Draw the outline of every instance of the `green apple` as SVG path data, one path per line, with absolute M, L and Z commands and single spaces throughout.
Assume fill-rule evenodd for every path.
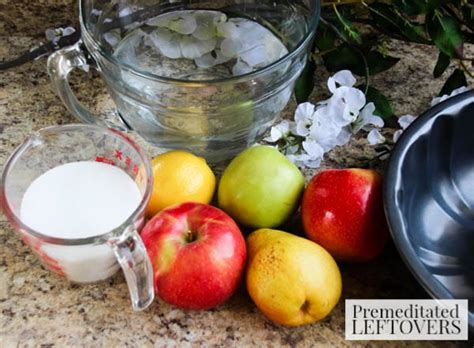
M 296 166 L 275 148 L 268 146 L 254 146 L 240 153 L 229 165 L 224 172 L 218 187 L 218 200 L 219 206 L 241 224 L 248 227 L 257 228 L 270 228 L 279 226 L 286 221 L 296 208 L 304 188 L 304 177 Z

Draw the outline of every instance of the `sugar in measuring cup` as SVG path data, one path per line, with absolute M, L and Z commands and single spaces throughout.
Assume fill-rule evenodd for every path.
M 120 132 L 102 127 L 87 125 L 66 125 L 46 128 L 35 133 L 16 149 L 7 161 L 2 177 L 2 207 L 7 217 L 25 243 L 29 245 L 47 268 L 73 282 L 82 283 L 96 282 L 109 278 L 121 267 L 127 281 L 134 310 L 145 309 L 154 299 L 152 266 L 138 232 L 144 221 L 144 212 L 150 196 L 152 185 L 152 176 L 149 161 L 137 144 Z

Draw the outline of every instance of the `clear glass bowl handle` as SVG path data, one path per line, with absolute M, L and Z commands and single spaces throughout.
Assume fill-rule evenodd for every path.
M 85 53 L 82 47 L 82 41 L 79 41 L 75 44 L 61 49 L 50 55 L 48 59 L 47 69 L 56 93 L 57 93 L 68 110 L 77 118 L 83 122 L 93 124 L 109 127 L 124 131 L 129 130 L 127 126 L 121 119 L 116 112 L 114 112 L 103 117 L 94 114 L 80 103 L 71 89 L 68 80 L 68 76 L 71 71 L 76 68 L 82 68 L 88 65 Z
M 152 302 L 154 298 L 153 273 L 153 269 L 145 247 L 137 231 L 131 228 L 126 230 L 121 237 L 109 240 L 108 243 L 112 248 L 125 276 L 128 285 L 133 309 L 137 311 L 146 309 Z

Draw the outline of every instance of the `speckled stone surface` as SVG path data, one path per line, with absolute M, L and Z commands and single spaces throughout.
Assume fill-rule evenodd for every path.
M 134 313 L 131 309 L 125 282 L 121 273 L 104 283 L 82 286 L 71 284 L 45 270 L 31 252 L 17 237 L 4 215 L 0 215 L 0 347 L 53 346 L 117 347 L 122 346 L 146 347 L 151 346 L 246 346 L 337 347 L 406 346 L 447 347 L 452 343 L 420 342 L 349 342 L 344 340 L 344 298 L 427 298 L 426 294 L 418 285 L 404 265 L 393 245 L 389 245 L 382 256 L 375 262 L 362 265 L 341 265 L 343 276 L 343 298 L 330 316 L 322 322 L 299 328 L 287 328 L 276 325 L 265 319 L 252 303 L 243 286 L 227 303 L 214 310 L 200 312 L 178 310 L 157 300 L 149 309 L 141 313 Z M 9 154 L 31 132 L 45 126 L 75 122 L 52 91 L 45 69 L 45 58 L 0 74 L 0 166 L 4 164 Z M 440 88 L 442 81 L 432 79 L 431 72 L 436 60 L 436 51 L 428 47 L 395 43 L 391 45 L 395 55 L 403 57 L 403 61 L 391 71 L 376 77 L 373 82 L 394 101 L 397 114 L 417 114 L 423 111 Z M 12 57 L 38 43 L 45 29 L 74 22 L 75 6 L 71 1 L 16 1 L 0 0 L 0 58 Z M 324 167 L 362 166 L 373 154 L 363 138 L 331 153 Z M 75 86 L 85 104 L 100 110 L 109 101 L 98 75 L 77 76 Z M 325 93 L 326 73 L 321 73 L 312 99 L 316 101 Z M 288 118 L 294 112 L 295 104 L 291 103 L 286 111 Z M 286 229 L 299 233 L 298 223 L 293 223 Z M 306 175 L 309 179 L 312 173 L 308 171 Z

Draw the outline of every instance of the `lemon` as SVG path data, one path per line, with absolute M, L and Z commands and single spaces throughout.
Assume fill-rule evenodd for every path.
M 198 157 L 188 152 L 177 150 L 165 153 L 158 156 L 152 160 L 152 167 L 154 184 L 150 200 L 147 209 L 147 216 L 152 217 L 162 210 L 170 206 L 186 202 L 192 202 L 208 204 L 212 200 L 216 185 L 216 178 L 214 174 L 204 158 Z

